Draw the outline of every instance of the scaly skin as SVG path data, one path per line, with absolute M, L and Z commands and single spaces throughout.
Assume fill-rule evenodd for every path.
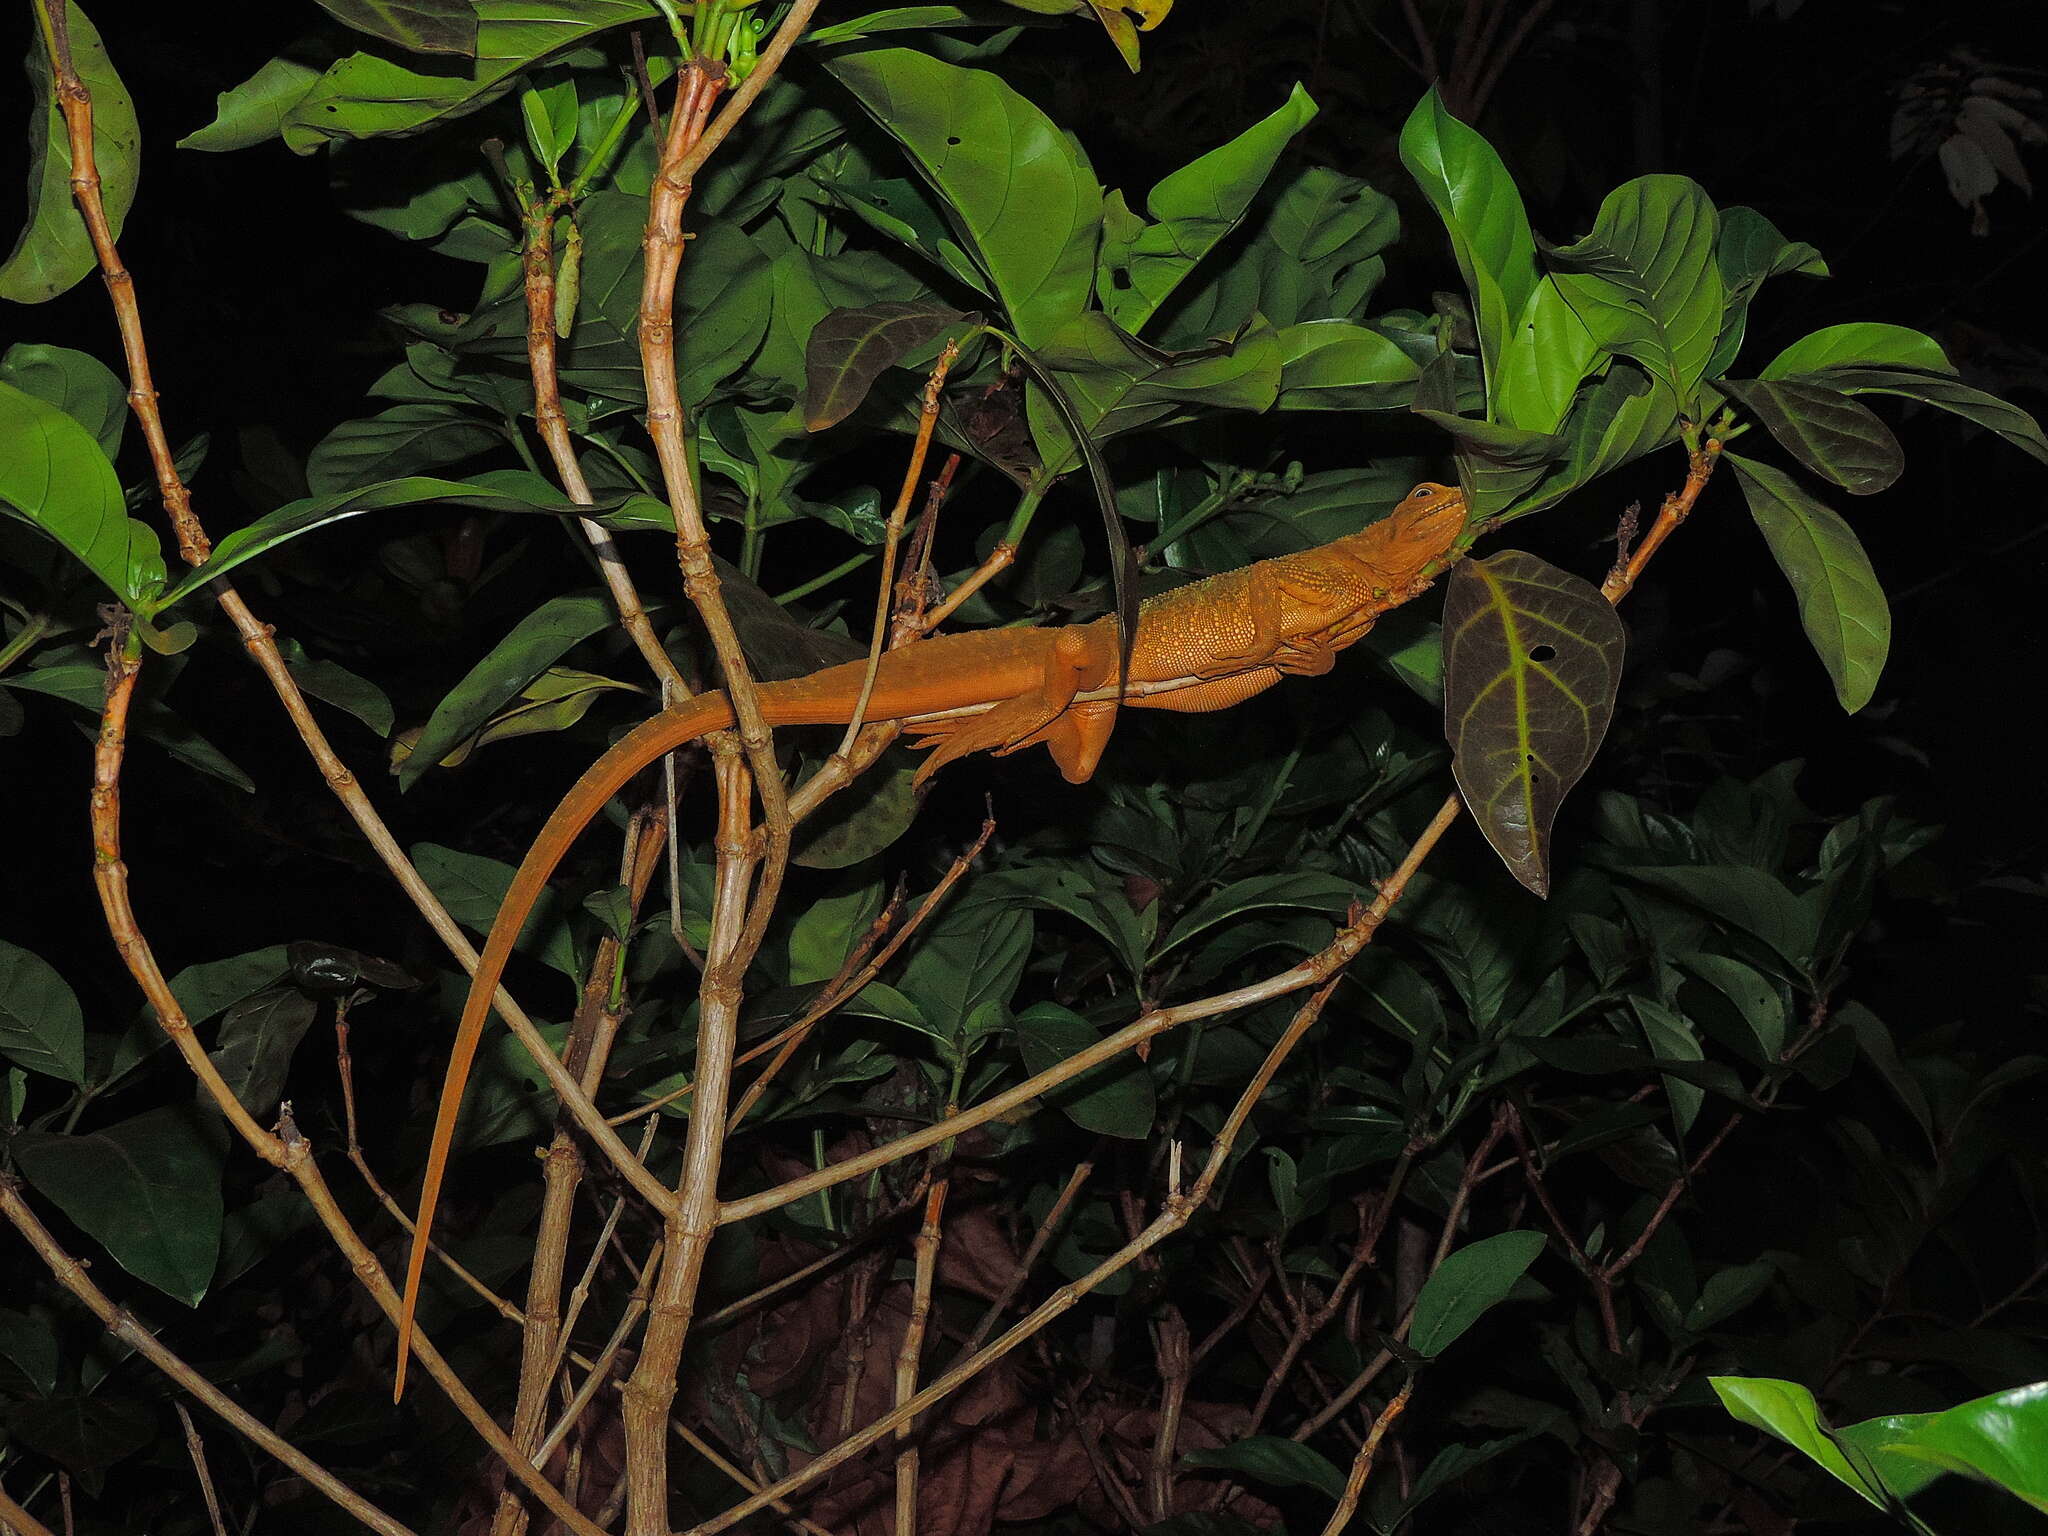
M 1378 618 L 1428 587 L 1465 523 L 1465 500 L 1456 488 L 1423 482 L 1387 517 L 1325 546 L 1256 563 L 1169 591 L 1141 605 L 1124 704 L 1197 713 L 1226 708 L 1265 690 L 1287 673 L 1320 674 Z M 1106 745 L 1116 709 L 1117 632 L 1113 618 L 1057 629 L 983 630 L 927 639 L 883 655 L 863 720 L 902 722 L 934 749 L 917 774 L 920 783 L 941 765 L 974 750 L 1007 753 L 1042 742 L 1072 783 L 1090 778 Z M 440 1099 L 408 1265 L 394 1395 L 402 1390 L 429 1236 L 464 1089 L 497 988 L 515 942 L 553 873 L 578 835 L 634 776 L 672 750 L 735 722 L 727 696 L 713 691 L 652 719 L 628 733 L 579 778 L 548 820 L 509 886 L 472 980 Z M 769 725 L 845 724 L 852 716 L 868 666 L 864 659 L 757 688 L 762 715 Z

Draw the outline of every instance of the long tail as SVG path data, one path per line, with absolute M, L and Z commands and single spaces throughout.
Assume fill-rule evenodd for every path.
M 732 725 L 734 712 L 723 693 L 707 693 L 632 730 L 585 772 L 554 811 L 516 873 L 498 913 L 473 976 L 442 1089 L 416 1218 L 398 1327 L 398 1353 L 394 1378 L 394 1402 L 402 1398 L 414 1330 L 416 1310 L 431 1230 L 464 1091 L 500 981 L 513 947 L 554 871 L 579 834 L 636 774 L 669 752 L 705 734 Z

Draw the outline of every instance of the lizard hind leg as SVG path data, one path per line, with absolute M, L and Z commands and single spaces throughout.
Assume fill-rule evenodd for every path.
M 918 736 L 936 739 L 930 756 L 919 768 L 915 781 L 920 786 L 943 765 L 976 750 L 1004 754 L 1040 739 L 1052 744 L 1051 732 L 1059 728 L 1078 691 L 1102 685 L 1114 665 L 1113 653 L 1105 654 L 1094 626 L 1074 626 L 1054 632 L 1035 685 L 976 714 L 924 721 L 910 720 L 907 727 Z M 1078 778 L 1063 755 L 1064 741 L 1053 752 L 1074 783 L 1086 778 L 1102 748 L 1098 742 Z

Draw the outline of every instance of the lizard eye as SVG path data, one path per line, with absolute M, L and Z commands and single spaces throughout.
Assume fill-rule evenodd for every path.
M 1411 499 L 1417 501 L 1430 500 L 1433 494 L 1433 488 L 1426 486 L 1418 486 L 1411 494 Z

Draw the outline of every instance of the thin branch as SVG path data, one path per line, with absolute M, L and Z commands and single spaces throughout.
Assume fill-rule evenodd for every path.
M 214 1536 L 227 1536 L 218 1497 L 208 1465 L 203 1443 L 189 1412 L 182 1402 L 174 1402 L 173 1406 L 182 1425 L 185 1442 L 195 1471 Z
M 924 1215 L 913 1248 L 914 1272 L 910 1312 L 898 1353 L 894 1383 L 894 1403 L 900 1407 L 915 1395 L 920 1363 L 931 1311 L 933 1286 L 941 1235 L 941 1220 L 950 1187 L 949 1178 L 934 1179 L 925 1199 Z M 895 1482 L 895 1536 L 917 1536 L 919 1449 L 911 1439 L 916 1427 L 914 1418 L 907 1418 L 895 1429 L 898 1446 Z
M 10 1536 L 54 1536 L 49 1528 L 32 1516 L 19 1504 L 0 1489 L 0 1531 L 5 1531 Z
M 1411 1377 L 1400 1389 L 1377 1417 L 1354 1459 L 1345 1487 L 1337 1505 L 1321 1536 L 1339 1536 L 1354 1515 L 1380 1444 L 1385 1434 L 1407 1405 L 1414 1384 Z
M 95 1315 L 111 1336 L 132 1348 L 251 1443 L 262 1449 L 368 1528 L 385 1536 L 414 1536 L 413 1532 L 255 1418 L 140 1324 L 128 1310 L 113 1303 L 89 1277 L 83 1264 L 64 1250 L 23 1200 L 15 1179 L 0 1174 L 0 1210 L 40 1256 L 55 1279 Z M 48 1532 L 16 1507 L 0 1500 L 0 1512 L 25 1532 Z
M 990 1330 L 1014 1301 L 1043 1251 L 1062 1224 L 1081 1187 L 1094 1170 L 1093 1156 L 1075 1167 L 1017 1262 L 1001 1293 L 991 1302 L 961 1348 L 961 1356 L 970 1356 L 978 1349 Z

